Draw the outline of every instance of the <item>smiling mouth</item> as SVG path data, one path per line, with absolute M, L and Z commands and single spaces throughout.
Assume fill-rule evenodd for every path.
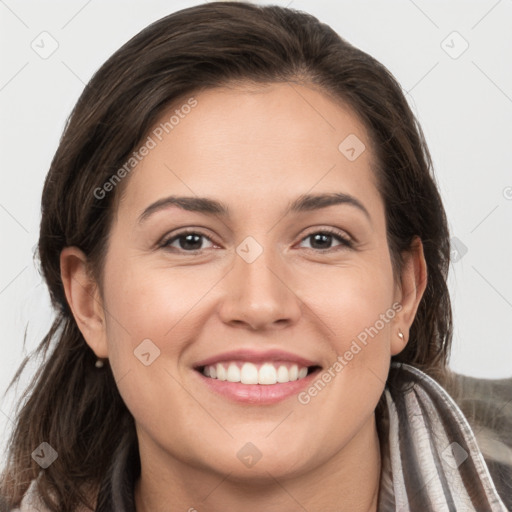
M 321 369 L 320 366 L 312 366 L 306 367 L 295 363 L 274 361 L 257 364 L 249 362 L 237 361 L 227 361 L 225 362 L 203 366 L 196 368 L 202 375 L 210 379 L 250 385 L 264 385 L 283 384 L 303 379 L 309 375 Z

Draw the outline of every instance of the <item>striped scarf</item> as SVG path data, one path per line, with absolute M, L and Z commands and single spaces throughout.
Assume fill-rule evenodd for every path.
M 383 415 L 379 419 L 379 436 L 381 443 L 382 466 L 378 512 L 508 512 L 492 480 L 469 423 L 450 395 L 433 379 L 418 369 L 407 364 L 392 362 L 389 377 L 384 393 L 386 406 Z

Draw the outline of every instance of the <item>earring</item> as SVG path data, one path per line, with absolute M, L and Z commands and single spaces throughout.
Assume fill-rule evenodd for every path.
M 98 359 L 95 364 L 95 367 L 98 368 L 102 368 L 104 366 L 104 362 L 100 359 Z
M 399 330 L 398 335 L 398 337 L 402 340 L 404 339 L 404 335 L 401 330 Z

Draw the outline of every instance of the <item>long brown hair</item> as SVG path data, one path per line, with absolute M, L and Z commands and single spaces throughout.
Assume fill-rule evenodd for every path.
M 449 237 L 444 210 L 432 173 L 431 159 L 421 130 L 396 80 L 382 64 L 342 39 L 331 28 L 307 13 L 275 6 L 214 2 L 178 11 L 148 26 L 113 54 L 89 81 L 69 118 L 44 184 L 38 256 L 56 313 L 55 322 L 36 350 L 45 359 L 18 405 L 1 491 L 9 506 L 18 506 L 29 484 L 42 471 L 30 455 L 41 442 L 48 442 L 58 453 L 58 458 L 40 475 L 39 490 L 47 506 L 54 512 L 73 511 L 80 502 L 94 509 L 86 491 L 97 490 L 108 471 L 114 453 L 120 442 L 119 432 L 134 433 L 134 421 L 119 394 L 110 367 L 95 368 L 96 357 L 83 339 L 67 303 L 60 274 L 59 254 L 65 246 L 78 246 L 88 257 L 92 272 L 100 285 L 111 223 L 119 200 L 120 186 L 100 198 L 96 193 L 127 160 L 171 102 L 211 87 L 240 82 L 267 83 L 287 81 L 313 85 L 350 106 L 369 130 L 378 166 L 376 173 L 385 206 L 388 240 L 395 273 L 400 272 L 401 254 L 409 249 L 415 235 L 423 241 L 429 281 L 411 330 L 408 346 L 393 359 L 415 365 L 440 381 L 445 373 L 452 332 L 451 308 L 446 282 L 449 260 Z M 25 360 L 10 385 L 18 379 L 25 365 Z

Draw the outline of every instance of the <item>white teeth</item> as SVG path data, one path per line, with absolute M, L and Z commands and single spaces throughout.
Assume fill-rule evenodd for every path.
M 237 365 L 235 363 L 231 363 L 228 368 L 227 374 L 227 381 L 232 382 L 240 382 L 241 380 L 241 372 Z
M 277 373 L 275 368 L 272 364 L 266 363 L 262 365 L 259 371 L 258 383 L 264 385 L 275 384 L 277 381 Z
M 219 380 L 225 381 L 226 379 L 226 371 L 223 365 L 219 363 L 216 366 L 216 378 Z
M 277 371 L 277 382 L 281 383 L 285 383 L 290 381 L 288 369 L 284 365 L 280 365 Z
M 258 366 L 249 362 L 242 363 L 232 362 L 226 362 L 204 367 L 203 373 L 206 377 L 235 383 L 240 382 L 243 384 L 251 384 L 270 385 L 278 383 L 286 383 L 307 377 L 308 372 L 308 367 L 300 367 L 296 364 L 275 364 L 271 362 L 264 363 Z
M 246 384 L 258 384 L 258 369 L 254 364 L 250 363 L 244 363 L 241 370 L 241 383 Z

